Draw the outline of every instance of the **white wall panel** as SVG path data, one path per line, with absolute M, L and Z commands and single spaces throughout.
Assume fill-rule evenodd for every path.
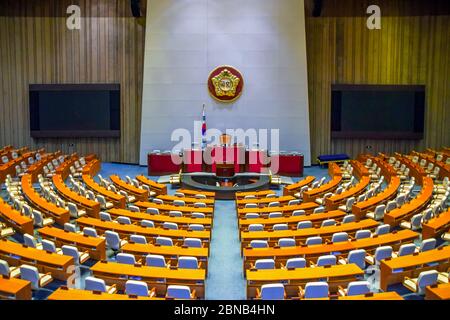
M 305 29 L 304 5 L 303 0 L 149 0 L 147 8 L 147 23 L 145 51 L 140 164 L 146 164 L 146 154 L 153 149 L 171 149 L 176 143 L 170 141 L 171 132 L 178 128 L 187 128 L 193 136 L 193 122 L 201 119 L 202 104 L 207 103 L 207 128 L 230 129 L 280 129 L 280 150 L 303 152 L 305 156 L 305 164 L 310 165 L 310 146 Z M 219 65 L 232 65 L 241 71 L 244 77 L 244 88 L 241 98 L 230 104 L 221 104 L 210 97 L 207 91 L 207 79 L 210 72 Z

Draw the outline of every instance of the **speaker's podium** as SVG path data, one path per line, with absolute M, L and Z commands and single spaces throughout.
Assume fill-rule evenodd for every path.
M 218 176 L 230 177 L 245 170 L 245 148 L 242 146 L 213 146 L 211 152 L 211 172 L 215 173 Z

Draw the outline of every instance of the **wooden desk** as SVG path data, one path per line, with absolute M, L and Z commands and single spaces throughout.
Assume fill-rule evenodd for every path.
M 211 192 L 200 190 L 181 189 L 179 189 L 176 191 L 184 194 L 188 196 L 194 196 L 198 194 L 202 194 L 206 196 L 207 199 L 215 199 L 215 192 Z M 200 200 L 202 200 L 201 198 Z
M 315 177 L 313 176 L 308 176 L 303 179 L 299 181 L 298 182 L 287 186 L 283 188 L 283 195 L 293 195 L 298 192 L 299 192 L 302 187 L 305 186 L 310 185 L 315 179 Z
M 3 147 L 0 149 L 0 154 L 6 153 L 7 152 L 13 150 L 13 146 L 12 145 L 8 145 Z
M 392 226 L 396 226 L 400 224 L 404 220 L 408 219 L 418 212 L 424 209 L 432 198 L 433 192 L 433 180 L 428 177 L 423 177 L 422 180 L 423 182 L 422 189 L 419 195 L 408 203 L 405 204 L 399 208 L 394 209 L 384 215 L 384 222 Z
M 124 294 L 112 294 L 101 292 L 90 291 L 78 289 L 68 289 L 64 287 L 60 287 L 50 295 L 46 300 L 165 300 L 164 298 L 150 297 L 135 296 L 131 296 Z
M 44 165 L 45 165 L 50 162 L 54 159 L 57 159 L 61 154 L 60 150 L 59 152 L 51 153 L 42 156 L 40 161 L 38 161 L 31 165 L 27 168 L 27 174 L 30 174 L 32 182 L 34 183 L 38 181 L 38 174 L 42 174 Z
M 386 234 L 379 236 L 374 236 L 371 238 L 360 239 L 352 242 L 355 249 L 364 249 L 370 253 L 374 253 L 376 249 L 381 246 L 391 246 L 394 250 L 398 250 L 402 244 L 412 242 L 419 237 L 419 233 L 406 229 L 404 230 L 396 231 Z
M 123 237 L 128 237 L 133 234 L 142 235 L 152 239 L 158 236 L 170 237 L 174 239 L 197 238 L 201 239 L 207 246 L 209 244 L 211 233 L 208 231 L 200 231 L 178 230 L 172 230 L 160 228 L 147 228 L 132 224 L 130 225 L 104 221 L 97 219 L 86 217 L 82 217 L 77 220 L 78 225 L 85 227 L 85 226 L 92 227 L 103 233 L 108 230 L 115 231 Z
M 26 247 L 21 244 L 6 240 L 5 238 L 0 241 L 0 259 L 6 260 L 10 266 L 19 266 L 23 264 L 28 264 L 33 265 L 38 268 L 39 272 L 44 273 L 51 272 L 53 278 L 65 281 L 72 273 L 68 273 L 68 267 L 75 264 L 73 257 L 54 253 L 49 253 L 45 251 L 29 247 Z
M 82 234 L 78 233 L 68 232 L 58 228 L 48 226 L 37 230 L 42 238 L 54 241 L 57 247 L 62 247 L 62 245 L 73 245 L 77 247 L 79 251 L 88 251 L 91 258 L 95 260 L 106 260 L 106 243 L 105 239 L 98 237 L 98 238 L 86 236 Z
M 357 160 L 350 160 L 349 162 L 353 168 L 353 175 L 355 175 L 360 179 L 365 176 L 369 176 L 369 172 L 367 168 L 364 165 L 364 164 Z
M 107 189 L 96 183 L 92 177 L 92 176 L 83 173 L 82 178 L 87 187 L 93 191 L 102 195 L 109 201 L 113 203 L 115 207 L 121 208 L 125 208 L 126 206 L 126 199 L 123 195 L 117 194 Z M 94 162 L 97 161 L 96 159 Z
M 151 244 L 147 244 L 129 243 L 124 245 L 121 249 L 122 252 L 130 253 L 139 256 L 144 257 L 148 254 L 152 254 L 161 255 L 172 258 L 176 257 L 177 258 L 183 256 L 191 256 L 196 257 L 202 260 L 206 260 L 209 255 L 209 249 L 205 247 L 203 248 L 192 248 L 180 246 L 162 246 Z
M 161 184 L 149 179 L 146 177 L 142 175 L 136 176 L 136 178 L 140 183 L 147 185 L 150 189 L 150 190 L 154 192 L 158 195 L 165 194 L 167 194 L 167 187 L 165 184 Z
M 324 195 L 325 193 L 332 192 L 338 187 L 342 180 L 342 173 L 340 167 L 335 163 L 329 163 L 328 171 L 331 178 L 331 180 L 317 188 L 303 192 L 303 201 L 305 202 L 314 201 L 318 198 Z
M 111 174 L 110 179 L 112 182 L 118 189 L 123 190 L 129 194 L 135 196 L 136 200 L 141 201 L 147 201 L 149 196 L 149 195 L 148 191 L 144 190 L 145 189 L 138 188 L 133 185 L 131 185 L 124 181 L 117 175 L 112 175 Z
M 270 198 L 248 199 L 244 199 L 236 200 L 236 204 L 238 208 L 244 208 L 246 204 L 250 203 L 254 203 L 258 205 L 260 207 L 264 207 L 268 206 L 269 203 L 274 202 L 279 202 L 281 206 L 282 205 L 287 205 L 291 200 L 295 200 L 296 198 L 292 196 L 284 196 L 280 197 Z
M 128 210 L 122 209 L 111 209 L 107 212 L 115 218 L 119 216 L 124 216 L 129 217 L 132 222 L 136 222 L 140 223 L 140 221 L 145 220 L 149 220 L 153 221 L 157 225 L 161 226 L 165 222 L 172 222 L 178 224 L 179 228 L 186 229 L 188 228 L 189 224 L 200 224 L 204 225 L 206 229 L 211 229 L 213 221 L 214 220 L 211 218 L 180 217 L 174 217 L 167 215 L 158 215 L 150 214 L 142 212 L 133 212 Z
M 332 196 L 325 199 L 325 205 L 327 209 L 328 210 L 332 210 L 336 209 L 341 205 L 345 204 L 346 200 L 351 197 L 356 197 L 365 191 L 370 182 L 370 177 L 366 176 L 363 176 L 357 184 L 346 191 L 342 192 L 341 194 L 337 194 Z
M 446 232 L 450 227 L 450 208 L 448 208 L 447 211 L 440 213 L 439 216 L 435 217 L 431 219 L 427 222 L 423 224 L 422 225 L 422 238 L 424 239 L 435 238 Z
M 389 292 L 385 292 L 377 293 L 366 295 L 342 296 L 338 297 L 338 300 L 404 300 L 397 292 L 393 291 Z
M 407 157 L 396 152 L 394 154 L 397 160 L 402 164 L 403 164 L 410 169 L 410 171 L 409 175 L 415 177 L 416 181 L 416 183 L 420 184 L 424 184 L 423 183 L 422 179 L 427 175 L 424 168 L 423 168 L 417 163 L 413 163 L 412 160 Z
M 374 210 L 376 206 L 380 204 L 388 201 L 394 198 L 396 195 L 401 182 L 399 177 L 395 176 L 392 176 L 387 187 L 381 192 L 375 196 L 368 199 L 364 201 L 353 204 L 352 209 L 352 213 L 356 216 L 357 220 L 364 219 L 366 214 L 371 210 Z
M 287 297 L 293 297 L 298 296 L 298 286 L 304 286 L 306 283 L 314 281 L 324 281 L 328 282 L 330 292 L 336 292 L 338 286 L 344 286 L 346 287 L 349 282 L 358 280 L 358 278 L 364 276 L 364 271 L 354 264 L 348 264 L 346 265 L 338 265 L 327 267 L 303 268 L 290 270 L 282 269 L 258 270 L 246 270 L 247 286 L 247 299 L 256 297 L 256 289 L 261 287 L 263 284 L 278 283 L 282 283 L 284 284 Z
M 74 165 L 74 162 L 79 159 L 76 153 L 74 153 L 69 156 L 67 156 L 65 160 L 55 171 L 56 174 L 61 176 L 63 180 L 67 179 L 70 173 L 70 166 Z
M 2 183 L 5 181 L 7 174 L 11 175 L 11 177 L 15 177 L 16 175 L 15 165 L 20 165 L 20 162 L 25 161 L 30 157 L 35 157 L 33 156 L 37 153 L 35 152 L 28 152 L 17 158 L 18 159 L 10 160 L 8 163 L 0 165 L 0 183 Z
M 21 181 L 22 190 L 26 199 L 30 202 L 41 211 L 46 214 L 52 216 L 56 223 L 62 225 L 70 221 L 70 214 L 68 210 L 64 208 L 59 207 L 43 198 L 35 191 L 32 184 L 31 175 L 26 174 L 22 176 Z
M 108 285 L 117 284 L 118 290 L 124 290 L 126 280 L 133 279 L 146 282 L 151 287 L 155 287 L 157 295 L 161 296 L 165 295 L 168 285 L 173 284 L 186 285 L 196 290 L 197 297 L 204 298 L 205 292 L 206 269 L 180 269 L 162 268 L 143 266 L 136 266 L 111 262 L 104 262 L 100 261 L 90 268 L 94 276 L 105 280 Z
M 275 207 L 252 208 L 247 208 L 237 209 L 238 218 L 246 217 L 245 216 L 246 213 L 257 213 L 261 215 L 267 215 L 273 212 L 280 212 L 286 215 L 291 215 L 293 211 L 298 210 L 303 210 L 307 213 L 309 213 L 319 206 L 317 203 L 311 202 L 305 202 L 307 203 L 302 203 L 298 205 Z
M 171 211 L 180 211 L 184 214 L 183 215 L 187 214 L 191 214 L 194 212 L 204 213 L 207 217 L 213 217 L 214 208 L 210 207 L 202 208 L 198 208 L 183 206 L 177 206 L 162 204 L 162 205 L 151 202 L 143 202 L 139 201 L 135 203 L 134 204 L 134 205 L 139 207 L 142 211 L 144 211 L 148 208 L 156 208 L 158 209 L 160 213 L 167 214 Z
M 332 237 L 333 233 L 346 232 L 350 235 L 356 233 L 356 231 L 366 229 L 373 229 L 378 226 L 378 222 L 371 219 L 366 219 L 358 222 L 354 222 L 343 224 L 325 227 L 289 230 L 273 231 L 242 231 L 240 234 L 242 247 L 244 248 L 249 245 L 251 240 L 265 239 L 269 241 L 269 245 L 277 242 L 281 238 L 294 238 L 297 242 L 302 241 L 309 237 L 316 236 L 320 236 L 327 239 Z
M 99 218 L 100 207 L 100 203 L 86 198 L 69 189 L 63 180 L 61 175 L 56 174 L 52 177 L 52 181 L 54 186 L 58 192 L 58 194 L 66 200 L 70 202 L 75 203 L 79 209 L 85 210 L 88 215 L 95 218 Z
M 281 248 L 277 247 L 251 249 L 253 248 L 244 248 L 243 252 L 244 264 L 244 269 L 250 268 L 250 264 L 255 262 L 257 259 L 270 258 L 275 258 L 277 262 L 281 262 L 285 263 L 289 258 L 302 257 L 308 258 L 310 260 L 316 260 L 319 256 L 338 252 L 342 256 L 346 256 L 350 250 L 363 249 L 368 253 L 374 253 L 377 247 L 388 245 L 393 247 L 395 250 L 399 248 L 401 244 L 411 242 L 419 236 L 419 234 L 410 230 L 402 230 L 395 233 L 391 233 L 371 238 L 362 239 L 338 243 L 332 243 L 319 245 L 301 246 Z
M 0 215 L 8 226 L 12 227 L 15 230 L 22 234 L 26 233 L 33 234 L 34 228 L 34 223 L 33 219 L 24 215 L 20 212 L 16 210 L 8 204 L 3 201 L 0 196 Z
M 15 300 L 32 300 L 31 282 L 16 278 L 7 278 L 3 276 L 0 276 L 0 299 Z
M 443 162 L 447 159 L 443 159 L 444 161 L 436 161 L 435 156 L 423 153 L 418 153 L 420 152 L 413 151 L 412 153 L 413 155 L 417 155 L 420 159 L 424 159 L 428 162 L 429 162 L 433 163 L 435 167 L 439 167 L 440 169 L 437 179 L 438 177 L 441 181 L 445 176 L 450 177 L 450 165 L 446 165 L 445 162 Z
M 425 299 L 428 300 L 450 300 L 450 284 L 437 284 L 439 285 L 431 286 L 427 286 L 425 289 Z
M 432 156 L 434 158 L 436 158 L 438 154 L 441 154 L 443 157 L 442 161 L 445 163 L 446 160 L 449 156 L 450 158 L 450 154 L 448 155 L 447 155 L 445 150 L 437 151 L 431 148 L 427 148 L 423 153 L 427 155 Z M 414 150 L 413 153 L 415 152 Z
M 241 231 L 247 230 L 248 226 L 251 224 L 263 224 L 265 228 L 271 229 L 274 224 L 284 223 L 289 225 L 296 229 L 298 222 L 305 221 L 311 221 L 313 224 L 313 226 L 320 226 L 323 220 L 330 219 L 341 220 L 345 217 L 346 213 L 342 211 L 337 210 L 330 211 L 321 213 L 304 215 L 298 216 L 291 216 L 279 218 L 268 218 L 267 216 L 263 218 L 250 219 L 242 218 L 239 219 L 239 227 Z
M 215 163 L 216 169 L 216 175 L 222 177 L 233 177 L 235 174 L 235 164 L 233 163 Z
M 87 175 L 92 177 L 96 175 L 97 175 L 101 168 L 101 163 L 99 159 L 92 159 L 92 161 L 90 161 L 83 167 L 82 172 L 83 175 Z
M 122 252 L 132 254 L 139 258 L 141 258 L 145 265 L 145 256 L 149 254 L 161 255 L 165 256 L 166 262 L 171 262 L 171 266 L 176 266 L 178 262 L 178 258 L 182 256 L 187 256 L 196 257 L 204 266 L 207 271 L 208 264 L 209 248 L 206 247 L 202 248 L 191 248 L 180 246 L 162 246 L 151 244 L 147 244 L 129 243 L 120 248 Z
M 276 192 L 272 190 L 264 190 L 260 191 L 256 191 L 240 192 L 236 192 L 235 194 L 236 200 L 243 199 L 246 197 L 244 196 L 252 195 L 256 197 L 257 198 L 265 198 L 267 195 L 272 194 L 276 194 Z
M 380 280 L 380 287 L 383 291 L 387 291 L 389 285 L 402 282 L 405 276 L 412 278 L 417 277 L 420 273 L 420 272 L 434 269 L 440 271 L 446 271 L 450 266 L 450 246 L 445 246 L 438 249 L 431 250 L 414 255 L 404 256 L 388 260 L 382 260 L 380 264 L 380 269 L 381 273 Z M 429 266 L 430 263 L 439 263 L 435 266 Z
M 172 202 L 175 200 L 181 200 L 185 202 L 186 206 L 192 206 L 196 203 L 198 202 L 202 202 L 206 204 L 206 205 L 210 207 L 214 207 L 215 203 L 215 200 L 210 198 L 208 199 L 201 199 L 186 197 L 180 197 L 169 195 L 160 195 L 156 197 L 166 202 Z

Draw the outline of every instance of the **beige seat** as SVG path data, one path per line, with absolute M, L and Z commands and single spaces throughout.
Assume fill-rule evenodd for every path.
M 42 274 L 44 273 L 39 273 L 37 268 L 33 266 L 27 265 L 24 265 L 20 266 L 20 271 L 21 279 L 26 280 L 31 282 L 31 285 L 32 289 L 36 290 L 45 286 L 53 281 L 53 279 L 50 272 L 48 273 Z
M 11 227 L 4 228 L 0 227 L 0 238 L 3 238 L 11 236 L 15 234 L 15 233 L 14 229 L 10 228 Z
M 12 266 L 10 267 L 7 261 L 3 260 L 0 260 L 0 275 L 2 275 L 11 278 L 16 278 L 20 276 L 20 268 L 18 267 Z
M 110 286 L 107 286 L 104 280 L 90 276 L 91 277 L 86 277 L 85 282 L 85 290 L 93 291 L 104 292 L 111 294 L 115 294 L 117 291 L 116 285 L 114 284 Z
M 425 287 L 436 284 L 438 279 L 438 272 L 435 270 L 428 270 L 430 271 L 425 271 L 420 273 L 418 278 L 413 278 L 405 277 L 403 281 L 403 285 L 408 289 L 413 292 L 419 294 L 424 294 L 425 288 Z
M 66 255 L 71 256 L 74 258 L 75 264 L 82 264 L 87 261 L 90 257 L 88 251 L 83 252 L 79 252 L 76 246 L 63 245 L 62 248 L 63 255 Z
M 97 195 L 97 201 L 99 202 L 102 209 L 108 209 L 113 208 L 113 203 L 109 202 L 106 201 L 105 197 L 101 195 Z

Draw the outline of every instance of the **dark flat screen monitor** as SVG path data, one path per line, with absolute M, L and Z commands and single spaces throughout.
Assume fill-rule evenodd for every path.
M 352 85 L 341 84 L 332 86 L 331 103 L 331 138 L 391 139 L 423 139 L 425 110 L 425 86 L 417 85 Z
M 30 132 L 32 137 L 39 138 L 82 137 L 120 137 L 120 84 L 31 84 L 29 87 Z

